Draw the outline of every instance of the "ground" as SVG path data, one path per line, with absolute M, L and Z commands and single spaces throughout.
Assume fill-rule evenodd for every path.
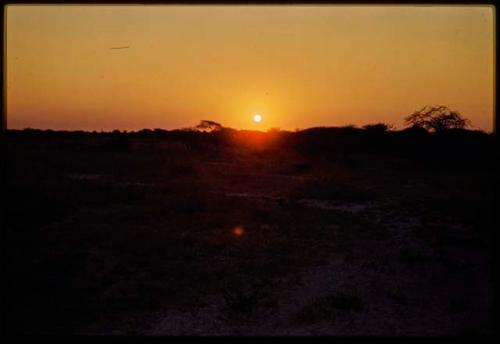
M 8 141 L 8 178 L 7 235 L 10 331 L 16 333 L 181 335 L 449 335 L 493 334 L 492 313 L 492 172 L 488 167 L 443 169 L 400 157 L 377 154 L 353 154 L 334 157 L 314 156 L 274 146 L 194 147 L 178 142 L 134 138 L 126 148 L 101 145 L 89 139 L 33 138 L 16 137 Z

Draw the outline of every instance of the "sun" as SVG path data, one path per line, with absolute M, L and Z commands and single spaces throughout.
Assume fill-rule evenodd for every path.
M 257 123 L 261 122 L 262 120 L 262 116 L 259 114 L 255 114 L 253 117 L 253 121 Z

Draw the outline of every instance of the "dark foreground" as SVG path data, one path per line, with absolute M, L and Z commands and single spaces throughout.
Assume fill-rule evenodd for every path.
M 405 139 L 366 135 L 359 141 L 336 137 L 336 133 L 244 135 L 233 141 L 210 134 L 106 135 L 8 132 L 7 188 L 6 269 L 7 296 L 7 333 L 38 334 L 269 335 L 437 335 L 492 334 L 493 171 L 490 160 L 492 137 L 469 137 L 468 151 L 450 143 L 458 138 L 446 138 L 439 142 L 427 135 Z

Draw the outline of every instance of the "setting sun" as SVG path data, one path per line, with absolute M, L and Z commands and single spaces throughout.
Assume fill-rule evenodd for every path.
M 259 114 L 255 114 L 253 118 L 253 121 L 257 123 L 261 122 L 262 120 L 262 116 Z
M 494 335 L 495 284 L 490 273 L 496 246 L 491 244 L 494 200 L 488 188 L 496 173 L 489 154 L 497 148 L 498 130 L 496 92 L 497 7 L 487 3 L 437 4 L 381 4 L 259 3 L 138 2 L 125 4 L 27 2 L 4 5 L 4 117 L 0 124 L 0 141 L 5 137 L 7 189 L 9 193 L 4 239 L 9 297 L 5 309 L 6 334 L 164 336 L 419 336 Z
M 250 125 L 261 128 L 279 127 L 287 130 L 318 126 L 364 125 L 371 122 L 393 123 L 397 128 L 404 125 L 403 116 L 427 104 L 445 104 L 462 112 L 480 129 L 491 131 L 494 112 L 494 30 L 495 12 L 492 6 L 227 6 L 186 6 L 84 5 L 66 6 L 54 4 L 50 6 L 10 5 L 6 6 L 5 47 L 5 102 L 9 128 L 42 128 L 80 130 L 140 130 L 144 128 L 174 129 L 192 125 L 208 113 L 216 113 L 218 117 L 213 119 L 227 127 L 242 129 Z

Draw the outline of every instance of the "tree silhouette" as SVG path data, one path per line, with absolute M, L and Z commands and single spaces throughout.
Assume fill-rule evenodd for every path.
M 433 131 L 437 132 L 449 129 L 463 129 L 470 125 L 470 121 L 462 117 L 458 111 L 451 111 L 448 107 L 440 105 L 442 106 L 426 106 L 405 118 L 405 123 L 411 127 L 421 127 L 429 131 Z
M 218 131 L 222 130 L 223 126 L 219 123 L 213 121 L 207 120 L 201 120 L 200 123 L 194 128 L 200 131 L 206 131 L 211 132 Z

